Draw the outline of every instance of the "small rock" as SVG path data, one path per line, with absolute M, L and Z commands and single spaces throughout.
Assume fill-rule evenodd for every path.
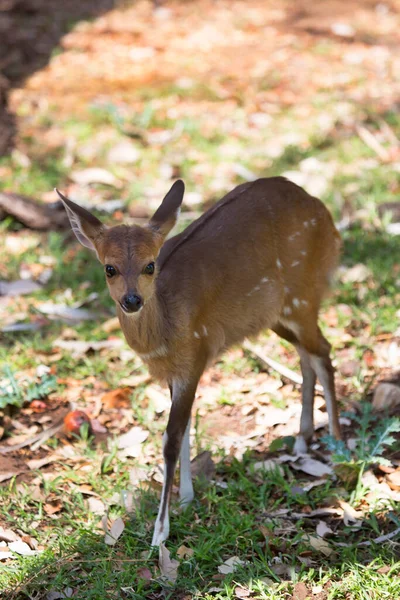
M 400 387 L 394 384 L 390 383 L 381 383 L 377 385 L 374 391 L 373 399 L 372 404 L 373 408 L 377 411 L 394 408 L 396 406 L 400 405 Z

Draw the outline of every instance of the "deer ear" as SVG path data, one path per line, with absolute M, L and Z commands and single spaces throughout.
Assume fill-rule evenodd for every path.
M 55 189 L 65 208 L 73 231 L 79 242 L 84 246 L 96 252 L 96 241 L 106 228 L 101 222 L 101 221 L 85 209 L 76 204 L 67 198 L 56 189 Z
M 165 238 L 174 226 L 176 224 L 180 211 L 180 207 L 182 202 L 185 189 L 184 182 L 181 180 L 177 180 L 172 186 L 159 207 L 149 222 L 148 225 L 151 229 L 161 234 Z

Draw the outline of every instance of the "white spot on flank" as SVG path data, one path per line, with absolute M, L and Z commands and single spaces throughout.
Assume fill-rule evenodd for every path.
M 300 232 L 298 231 L 296 232 L 290 236 L 289 236 L 288 240 L 289 238 L 289 241 L 293 241 L 296 237 L 300 235 Z
M 194 336 L 196 339 L 200 339 L 200 336 L 198 332 L 196 331 L 194 331 Z
M 280 260 L 279 261 L 279 257 L 276 262 L 277 267 L 280 269 L 282 268 L 282 264 Z
M 308 306 L 309 302 L 308 304 L 308 301 L 304 300 L 301 300 L 301 304 L 304 306 Z
M 300 306 L 300 302 L 299 299 L 295 298 L 293 298 L 292 302 L 295 307 L 299 307 Z
M 290 315 L 292 313 L 292 309 L 290 307 L 286 306 L 283 309 L 283 314 L 286 315 Z
M 305 228 L 307 228 L 309 224 L 309 222 L 308 221 L 304 221 L 303 224 Z
M 315 218 L 312 218 L 310 222 L 311 222 L 312 226 L 314 226 L 318 223 L 317 222 Z
M 265 277 L 261 279 L 261 283 L 265 283 L 269 281 L 269 278 L 267 277 Z
M 253 289 L 253 291 L 259 291 L 260 290 L 260 286 L 255 286 Z
M 291 265 L 291 267 L 294 267 L 300 264 L 300 261 L 293 261 Z
M 287 295 L 290 291 L 290 288 L 286 286 L 284 287 L 284 291 Z
M 304 256 L 308 255 L 307 254 L 307 251 L 303 250 L 299 252 L 301 253 L 300 254 Z
M 202 328 L 204 336 L 207 337 L 208 335 L 208 331 L 205 325 L 202 325 Z

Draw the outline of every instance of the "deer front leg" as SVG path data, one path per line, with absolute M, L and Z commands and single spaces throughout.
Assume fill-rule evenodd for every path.
M 172 384 L 172 404 L 166 431 L 163 437 L 164 479 L 159 509 L 152 541 L 152 546 L 158 546 L 169 537 L 169 503 L 178 457 L 181 456 L 181 483 L 180 487 L 181 497 L 185 504 L 189 503 L 193 497 L 193 491 L 190 473 L 189 436 L 191 410 L 198 381 L 198 377 L 185 385 Z

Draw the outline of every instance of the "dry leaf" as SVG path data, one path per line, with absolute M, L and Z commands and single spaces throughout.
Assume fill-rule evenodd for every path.
M 108 530 L 107 525 L 107 519 L 102 520 L 103 528 L 106 527 L 106 533 L 104 541 L 107 545 L 115 545 L 117 541 L 121 535 L 124 530 L 125 526 L 123 521 L 121 518 L 117 518 L 112 524 Z
M 400 404 L 400 387 L 391 383 L 384 382 L 377 385 L 374 391 L 372 405 L 375 410 L 380 411 L 388 409 L 389 410 Z
M 128 432 L 124 434 L 119 437 L 118 448 L 121 449 L 126 449 L 135 446 L 140 446 L 141 443 L 146 440 L 149 434 L 149 431 L 145 430 L 141 427 L 137 426 L 133 426 Z
M 27 543 L 22 541 L 23 540 L 18 540 L 8 544 L 8 546 L 9 550 L 23 556 L 32 556 L 37 554 L 37 551 L 31 550 L 31 549 Z
M 316 551 L 320 552 L 326 556 L 330 556 L 334 551 L 330 546 L 328 542 L 320 537 L 312 536 L 306 536 L 306 538 L 305 538 L 309 543 Z
M 240 586 L 236 586 L 234 591 L 235 595 L 235 597 L 240 599 L 244 598 L 248 598 L 251 596 L 251 592 L 250 591 L 248 588 L 244 588 Z
M 20 537 L 10 529 L 6 529 L 1 526 L 0 527 L 0 541 L 3 541 L 8 543 L 11 542 L 16 541 L 20 539 Z
M 103 502 L 99 499 L 95 497 L 91 496 L 88 500 L 89 511 L 94 514 L 103 515 L 105 512 L 105 506 Z
M 284 471 L 282 467 L 279 463 L 280 461 L 277 459 L 267 459 L 263 461 L 259 461 L 253 464 L 254 471 L 263 470 L 267 472 L 273 471 L 277 471 L 281 474 L 283 475 Z
M 340 506 L 343 510 L 343 519 L 345 526 L 356 528 L 360 528 L 362 524 L 362 520 L 358 520 L 363 516 L 363 512 L 357 511 L 350 505 L 346 501 L 339 501 Z
M 83 186 L 92 184 L 93 183 L 99 183 L 104 185 L 108 185 L 116 187 L 120 187 L 121 183 L 112 173 L 104 169 L 100 168 L 89 168 L 79 171 L 72 171 L 70 174 L 70 178 L 76 183 Z
M 333 533 L 332 529 L 323 521 L 319 521 L 316 530 L 317 535 L 323 538 Z
M 310 475 L 317 477 L 321 477 L 324 475 L 330 475 L 333 471 L 331 467 L 324 463 L 315 459 L 313 459 L 308 456 L 302 456 L 295 462 L 293 462 L 291 466 L 296 470 L 300 470 Z
M 51 515 L 61 511 L 62 507 L 63 506 L 61 501 L 56 501 L 52 502 L 49 502 L 44 504 L 44 510 L 46 514 Z
M 152 575 L 151 571 L 147 568 L 146 567 L 142 567 L 137 570 L 137 577 L 146 581 L 151 581 L 152 579 Z
M 177 578 L 178 574 L 179 561 L 175 559 L 171 559 L 169 550 L 165 546 L 162 542 L 159 547 L 159 566 L 163 579 L 170 584 L 175 583 Z
M 293 594 L 291 598 L 291 600 L 305 600 L 310 597 L 307 587 L 303 582 L 299 582 L 294 586 L 293 590 Z
M 214 477 L 215 473 L 215 466 L 213 461 L 211 457 L 211 453 L 208 451 L 204 451 L 197 455 L 191 462 L 191 473 L 193 478 L 200 477 L 200 476 L 205 478 L 209 481 Z
M 184 545 L 183 545 L 177 550 L 177 554 L 180 559 L 189 558 L 193 556 L 194 552 L 195 551 L 191 548 L 189 548 Z
M 400 470 L 397 470 L 393 472 L 386 475 L 386 479 L 389 485 L 392 490 L 400 490 Z
M 131 400 L 132 390 L 128 387 L 123 388 L 118 388 L 110 391 L 104 394 L 101 399 L 102 404 L 106 408 L 129 408 L 131 405 Z
M 224 575 L 232 573 L 236 571 L 238 566 L 245 565 L 246 563 L 236 556 L 233 556 L 225 561 L 222 565 L 218 566 L 218 571 L 220 574 L 224 574 Z

